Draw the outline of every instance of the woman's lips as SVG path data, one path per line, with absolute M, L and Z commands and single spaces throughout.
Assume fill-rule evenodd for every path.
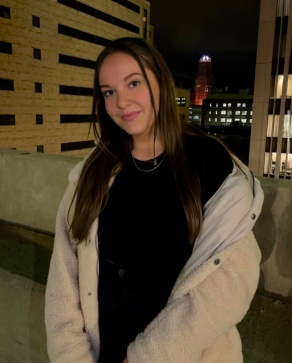
M 125 121 L 133 121 L 140 113 L 140 111 L 136 111 L 128 113 L 122 115 L 121 118 Z

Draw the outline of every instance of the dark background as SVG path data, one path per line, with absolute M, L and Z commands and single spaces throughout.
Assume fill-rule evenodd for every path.
M 229 87 L 229 89 L 248 88 L 253 94 L 257 41 L 259 16 L 260 0 L 206 0 L 201 2 L 193 0 L 152 0 L 151 5 L 151 23 L 154 27 L 154 44 L 164 57 L 173 74 L 181 76 L 186 87 L 191 86 L 196 75 L 198 62 L 202 54 L 207 54 L 212 58 L 214 81 L 214 87 Z

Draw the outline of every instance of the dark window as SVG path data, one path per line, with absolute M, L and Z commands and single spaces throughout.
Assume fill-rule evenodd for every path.
M 15 115 L 3 114 L 1 115 L 0 116 L 0 124 L 1 126 L 10 125 L 15 125 Z
M 277 144 L 278 138 L 276 137 L 270 138 L 272 137 L 266 137 L 265 153 L 266 152 L 277 152 Z M 283 138 L 282 141 L 281 149 L 281 153 L 286 153 L 287 151 L 287 138 Z M 272 142 L 272 146 L 271 144 Z
M 90 141 L 70 142 L 61 144 L 61 152 L 67 151 L 80 150 L 94 147 L 94 140 L 90 140 Z
M 77 10 L 78 11 L 94 17 L 96 18 L 117 26 L 135 33 L 139 34 L 139 27 L 136 26 L 120 19 L 89 6 L 78 1 L 72 0 L 58 0 L 58 3 L 69 7 Z
M 93 61 L 81 58 L 70 56 L 62 54 L 59 54 L 59 63 L 81 67 L 93 69 L 95 68 L 95 61 Z
M 91 115 L 72 114 L 63 114 L 61 115 L 60 116 L 60 123 L 87 123 L 91 122 L 92 117 L 91 116 Z
M 33 14 L 32 19 L 32 24 L 35 28 L 36 27 L 40 28 L 40 18 L 38 16 L 34 16 Z
M 12 44 L 8 42 L 2 41 L 0 41 L 0 53 L 12 54 Z
M 42 93 L 42 83 L 36 82 L 35 83 L 35 92 L 38 93 Z
M 277 138 L 275 137 L 274 136 L 271 140 L 271 137 L 266 137 L 265 153 L 266 152 L 276 152 L 277 150 Z
M 13 91 L 14 89 L 14 81 L 12 80 L 0 78 L 0 90 L 6 90 Z
M 33 51 L 34 59 L 41 59 L 41 50 L 39 49 L 34 48 Z
M 109 40 L 105 38 L 88 33 L 63 25 L 59 24 L 58 27 L 58 32 L 61 34 L 69 36 L 78 39 L 92 43 L 100 45 L 105 46 L 109 43 Z
M 284 58 L 279 58 L 277 63 L 277 58 L 273 58 L 272 65 L 272 75 L 281 74 L 285 73 L 284 72 Z
M 140 7 L 137 5 L 129 1 L 125 0 L 112 0 L 112 1 L 121 5 L 137 13 L 140 13 Z
M 289 67 L 288 73 L 291 74 L 292 74 L 292 51 L 290 51 Z
M 9 19 L 11 18 L 10 13 L 10 8 L 0 5 L 0 17 L 7 18 L 5 19 Z
M 286 34 L 285 35 L 287 34 L 288 24 L 288 16 L 283 16 L 282 19 L 282 34 Z
M 44 152 L 44 146 L 42 145 L 37 145 L 37 152 L 42 153 Z
M 148 28 L 147 30 L 148 14 L 147 9 L 144 9 L 143 14 L 143 35 L 144 39 L 147 39 L 147 32 Z
M 41 114 L 36 114 L 36 124 L 43 124 L 43 115 Z
M 269 102 L 268 114 L 278 114 L 276 115 L 280 114 L 281 99 L 270 99 Z
M 93 94 L 93 88 L 81 87 L 71 86 L 61 85 L 60 84 L 59 89 L 60 94 L 74 95 L 83 96 L 92 96 Z

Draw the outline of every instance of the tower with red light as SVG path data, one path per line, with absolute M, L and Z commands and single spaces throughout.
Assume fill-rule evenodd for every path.
M 208 95 L 211 91 L 213 83 L 212 65 L 212 61 L 211 59 L 208 55 L 204 54 L 200 59 L 198 64 L 198 68 L 197 75 L 195 81 L 192 100 L 192 104 L 197 106 L 201 106 L 203 102 L 203 100 L 207 98 Z

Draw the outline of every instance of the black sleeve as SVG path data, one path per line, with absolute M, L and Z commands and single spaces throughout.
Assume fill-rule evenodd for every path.
M 187 157 L 189 160 L 189 164 L 193 172 L 197 174 L 200 182 L 202 207 L 214 195 L 228 175 L 232 172 L 233 166 L 232 159 L 229 153 L 223 145 L 216 138 L 199 136 L 197 137 L 191 137 L 187 142 Z

